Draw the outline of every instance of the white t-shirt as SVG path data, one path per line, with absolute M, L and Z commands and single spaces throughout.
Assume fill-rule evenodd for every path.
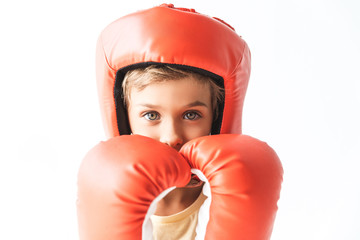
M 187 208 L 180 212 L 169 216 L 158 216 L 154 215 L 150 216 L 153 227 L 153 238 L 156 240 L 190 240 L 195 239 L 196 233 L 196 228 L 198 220 L 198 213 L 201 206 L 207 197 L 201 193 L 195 202 Z

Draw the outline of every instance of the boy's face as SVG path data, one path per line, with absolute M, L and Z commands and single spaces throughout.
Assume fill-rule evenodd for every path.
M 210 86 L 206 84 L 192 79 L 172 80 L 160 83 L 154 83 L 149 85 L 140 91 L 135 88 L 130 89 L 130 97 L 128 111 L 129 119 L 132 133 L 149 137 L 164 143 L 178 150 L 189 140 L 202 136 L 209 135 L 211 131 L 212 121 L 213 116 L 211 102 Z

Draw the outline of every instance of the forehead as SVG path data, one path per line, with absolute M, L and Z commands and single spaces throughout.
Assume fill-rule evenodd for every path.
M 130 90 L 130 104 L 146 103 L 153 104 L 163 104 L 170 103 L 174 105 L 185 105 L 197 101 L 201 101 L 210 106 L 211 101 L 211 97 L 210 84 L 204 81 L 195 80 L 191 78 L 183 78 L 185 79 L 169 80 L 158 82 L 154 82 L 149 84 L 143 88 L 139 88 L 133 87 Z

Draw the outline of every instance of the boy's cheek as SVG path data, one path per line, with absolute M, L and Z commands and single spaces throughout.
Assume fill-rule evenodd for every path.
M 159 140 L 159 131 L 157 126 L 151 126 L 143 124 L 141 125 L 131 125 L 132 134 L 140 135 L 152 138 L 152 139 Z
M 195 126 L 188 127 L 186 133 L 186 142 L 199 137 L 206 136 L 211 134 L 211 125 L 206 126 L 205 123 L 201 123 Z

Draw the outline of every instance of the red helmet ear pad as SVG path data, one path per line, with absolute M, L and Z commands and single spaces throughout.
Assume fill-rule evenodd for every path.
M 220 133 L 241 133 L 241 120 L 243 104 L 250 73 L 250 52 L 244 40 L 233 31 L 230 27 L 215 19 L 192 11 L 187 11 L 166 6 L 160 6 L 128 15 L 117 20 L 106 27 L 101 34 L 97 42 L 96 72 L 100 105 L 105 130 L 107 137 L 111 137 L 130 133 L 121 129 L 128 128 L 129 126 L 125 108 L 117 111 L 116 106 L 121 106 L 121 94 L 118 88 L 122 80 L 118 71 L 132 68 L 146 64 L 162 64 L 182 66 L 186 68 L 199 69 L 218 77 L 223 80 L 225 91 L 224 109 L 219 124 Z M 115 100 L 115 91 L 118 91 L 117 95 Z

